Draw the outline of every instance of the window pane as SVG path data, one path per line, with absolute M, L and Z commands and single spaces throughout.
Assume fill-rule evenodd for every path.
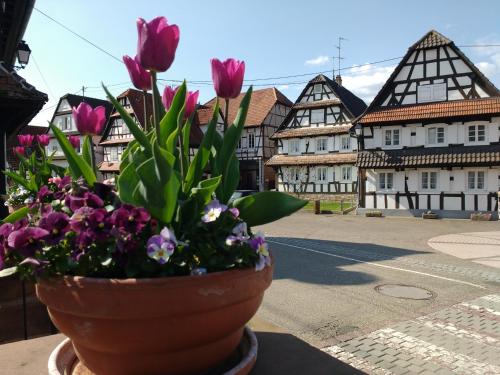
M 485 126 L 483 125 L 478 125 L 477 128 L 478 128 L 477 135 L 478 141 L 485 141 Z
M 391 145 L 391 139 L 392 133 L 391 135 L 391 130 L 386 130 L 385 133 L 385 145 Z
M 436 142 L 436 128 L 429 128 L 428 131 L 428 143 L 431 144 L 435 144 Z
M 475 189 L 475 173 L 470 171 L 469 173 L 468 171 L 468 189 Z
M 469 142 L 475 142 L 476 139 L 475 134 L 475 126 L 469 126 L 468 129 L 468 136 Z
M 380 173 L 379 176 L 379 189 L 385 189 L 385 178 L 386 174 L 384 173 Z
M 428 172 L 422 172 L 422 189 L 428 189 Z
M 436 189 L 437 187 L 437 172 L 430 172 L 430 189 Z
M 348 136 L 343 136 L 342 139 L 342 149 L 345 150 L 350 149 L 350 137 Z
M 386 185 L 387 189 L 392 189 L 393 187 L 393 173 L 387 173 L 387 180 Z
M 437 143 L 444 143 L 444 128 L 437 128 Z
M 311 110 L 311 123 L 324 123 L 324 109 L 317 109 L 315 110 Z
M 397 129 L 393 130 L 393 145 L 399 145 L 399 131 L 400 130 Z
M 477 173 L 477 189 L 484 189 L 484 172 L 480 171 L 478 172 Z

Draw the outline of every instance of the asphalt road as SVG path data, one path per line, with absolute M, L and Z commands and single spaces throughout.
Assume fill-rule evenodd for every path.
M 274 281 L 267 293 L 259 313 L 260 317 L 284 329 L 317 347 L 322 348 L 406 320 L 439 310 L 457 303 L 500 291 L 500 270 L 474 263 L 437 252 L 426 244 L 430 238 L 444 234 L 498 230 L 500 224 L 496 222 L 472 222 L 464 220 L 427 220 L 404 218 L 368 218 L 355 216 L 315 215 L 305 212 L 300 212 L 277 222 L 260 227 L 267 235 L 276 263 Z M 374 290 L 378 285 L 397 284 L 416 286 L 432 292 L 432 298 L 425 300 L 400 299 L 383 295 Z

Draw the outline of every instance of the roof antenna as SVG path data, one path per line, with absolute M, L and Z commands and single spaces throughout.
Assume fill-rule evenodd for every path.
M 82 92 L 82 101 L 85 101 L 85 88 L 86 88 L 83 84 L 82 86 L 82 90 L 81 88 Z
M 340 67 L 341 60 L 344 60 L 344 57 L 341 57 L 341 52 L 342 44 L 341 46 L 342 41 L 346 41 L 349 40 L 343 37 L 339 36 L 338 40 L 338 44 L 336 47 L 338 51 L 337 60 L 338 65 L 338 69 L 337 72 L 338 72 L 337 76 L 334 76 L 335 81 L 340 85 L 342 85 L 342 82 L 340 72 L 341 68 Z

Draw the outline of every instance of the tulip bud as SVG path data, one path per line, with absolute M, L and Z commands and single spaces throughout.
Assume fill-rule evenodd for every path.
M 243 82 L 245 69 L 245 62 L 230 58 L 222 62 L 215 58 L 211 59 L 212 73 L 212 78 L 217 96 L 225 99 L 236 98 L 241 92 Z
M 79 149 L 80 147 L 80 137 L 76 135 L 70 135 L 68 138 L 69 142 L 70 142 L 74 149 Z
M 40 135 L 37 135 L 37 141 L 40 146 L 44 147 L 48 145 L 50 141 L 50 137 L 48 135 L 44 134 Z
M 166 71 L 174 61 L 175 55 L 179 40 L 179 29 L 177 25 L 168 25 L 166 17 L 158 17 L 148 22 L 141 18 L 137 20 L 138 37 L 137 58 L 143 68 L 151 71 L 162 72 Z
M 23 135 L 18 135 L 18 141 L 20 145 L 26 147 L 30 147 L 32 144 L 34 140 L 35 136 L 30 134 L 27 134 Z
M 193 92 L 189 91 L 186 96 L 185 107 L 185 112 L 184 114 L 185 118 L 189 118 L 194 111 L 195 111 L 198 100 L 199 94 L 199 90 Z M 179 89 L 180 86 L 176 87 L 175 89 L 169 86 L 166 86 L 163 93 L 162 98 L 162 102 L 166 110 L 168 111 L 172 104 L 175 95 Z
M 73 107 L 72 111 L 74 120 L 77 128 L 79 132 L 83 135 L 99 135 L 103 130 L 106 119 L 105 109 L 103 106 L 99 106 L 94 109 L 93 110 L 91 106 L 84 102 L 82 102 L 77 108 Z
M 13 148 L 13 150 L 15 154 L 19 154 L 24 156 L 25 154 L 25 148 L 22 146 L 17 146 Z
M 145 91 L 151 90 L 151 74 L 140 65 L 137 56 L 133 59 L 128 56 L 123 56 L 123 60 L 127 68 L 130 77 L 133 84 L 136 88 L 140 90 Z

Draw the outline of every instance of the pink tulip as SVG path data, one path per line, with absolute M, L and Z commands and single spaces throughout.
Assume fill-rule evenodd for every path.
M 17 136 L 19 144 L 22 146 L 26 147 L 30 147 L 32 144 L 34 140 L 35 136 L 30 134 L 26 134 L 24 135 L 19 135 Z
M 93 110 L 91 106 L 84 102 L 81 102 L 77 108 L 73 107 L 72 111 L 74 120 L 77 128 L 79 132 L 83 135 L 99 135 L 103 130 L 106 119 L 105 109 L 103 106 L 99 106 L 94 109 Z
M 70 142 L 74 149 L 79 149 L 80 147 L 80 137 L 76 135 L 70 135 L 68 138 L 69 142 Z
M 231 98 L 235 98 L 240 94 L 243 82 L 245 70 L 245 62 L 230 58 L 222 62 L 215 58 L 211 59 L 212 73 L 212 78 L 217 96 L 227 99 Z
M 168 25 L 166 17 L 158 17 L 147 23 L 144 19 L 139 18 L 137 22 L 138 36 L 138 40 L 137 57 L 142 67 L 150 71 L 163 72 L 169 68 L 173 62 L 175 57 L 175 53 L 178 45 L 180 32 L 177 25 Z
M 185 115 L 184 113 L 185 118 L 189 118 L 195 110 L 199 95 L 199 90 L 192 92 L 188 91 L 186 98 L 185 107 Z M 174 97 L 178 90 L 180 86 L 176 87 L 175 89 L 169 86 L 166 86 L 163 93 L 162 98 L 162 102 L 166 110 L 168 111 L 172 104 Z
M 25 154 L 25 148 L 22 146 L 17 146 L 13 148 L 13 150 L 15 154 L 19 154 L 24 156 Z
M 128 56 L 123 56 L 123 60 L 127 68 L 130 77 L 133 84 L 136 88 L 140 90 L 145 91 L 151 90 L 151 74 L 140 65 L 137 56 L 133 59 Z
M 44 147 L 48 145 L 50 141 L 50 137 L 48 135 L 44 134 L 40 135 L 37 135 L 37 141 L 40 146 Z

